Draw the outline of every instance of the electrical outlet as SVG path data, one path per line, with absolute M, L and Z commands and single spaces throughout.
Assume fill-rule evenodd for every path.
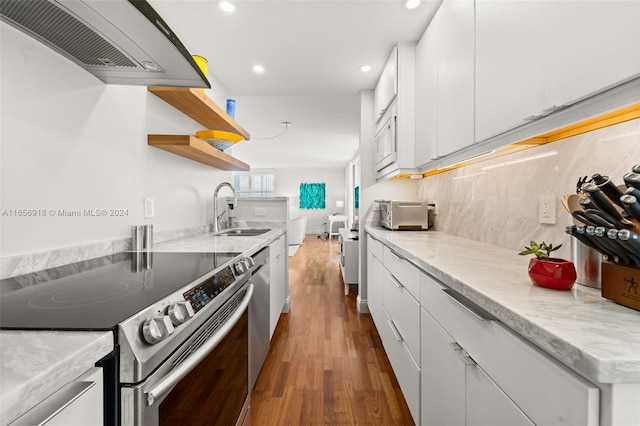
M 146 219 L 150 218 L 154 218 L 155 213 L 154 204 L 154 199 L 152 198 L 144 198 L 144 218 Z
M 258 217 L 262 217 L 266 216 L 266 208 L 254 208 L 254 216 Z
M 551 195 L 540 196 L 539 207 L 539 222 L 542 224 L 556 224 L 556 204 L 555 197 Z

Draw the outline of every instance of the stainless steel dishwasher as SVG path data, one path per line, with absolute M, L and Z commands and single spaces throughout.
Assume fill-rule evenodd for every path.
M 249 393 L 253 388 L 257 379 L 270 348 L 269 312 L 270 306 L 270 285 L 269 246 L 252 256 L 255 266 L 251 279 L 254 286 L 254 293 L 249 305 Z

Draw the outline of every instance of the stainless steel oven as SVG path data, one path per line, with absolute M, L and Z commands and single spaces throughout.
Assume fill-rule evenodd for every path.
M 251 274 L 259 268 L 258 262 L 266 262 L 266 255 L 247 258 L 238 253 L 173 253 L 155 252 L 133 253 L 125 252 L 30 275 L 1 280 L 0 289 L 6 289 L 0 301 L 0 324 L 3 329 L 88 331 L 107 330 L 114 333 L 114 352 L 99 362 L 104 371 L 105 425 L 242 425 L 249 421 L 249 351 L 248 309 L 254 290 Z
M 146 379 L 140 384 L 124 385 L 121 392 L 123 425 L 243 425 L 247 421 L 249 408 L 248 375 L 248 304 L 253 292 L 253 285 L 247 281 L 235 295 L 213 315 Z

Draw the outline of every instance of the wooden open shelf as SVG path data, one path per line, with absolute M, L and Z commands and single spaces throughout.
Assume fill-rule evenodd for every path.
M 199 89 L 195 88 L 167 87 L 151 86 L 147 90 L 152 93 L 201 124 L 207 129 L 214 130 L 221 130 L 235 133 L 241 135 L 246 140 L 250 140 L 250 134 L 244 129 L 219 106 L 215 103 L 203 92 Z
M 191 135 L 164 135 L 150 134 L 148 137 L 148 145 L 153 146 L 183 157 L 205 164 L 222 170 L 239 171 L 246 171 L 250 170 L 250 166 L 213 147 L 204 141 Z
M 246 140 L 250 140 L 250 134 L 244 129 L 221 108 L 199 89 L 195 88 L 167 87 L 151 86 L 147 90 L 152 93 L 202 125 L 207 129 L 227 131 L 241 135 Z M 204 141 L 191 135 L 155 135 L 148 135 L 148 144 L 172 153 L 222 170 L 243 171 L 250 171 L 250 166 L 215 148 Z

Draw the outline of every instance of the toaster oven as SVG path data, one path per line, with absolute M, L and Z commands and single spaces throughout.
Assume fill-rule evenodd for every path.
M 380 215 L 379 222 L 381 226 L 391 230 L 403 230 L 418 231 L 427 230 L 429 226 L 428 212 L 429 208 L 427 201 L 420 200 L 410 201 L 376 200 L 379 206 L 379 211 Z

